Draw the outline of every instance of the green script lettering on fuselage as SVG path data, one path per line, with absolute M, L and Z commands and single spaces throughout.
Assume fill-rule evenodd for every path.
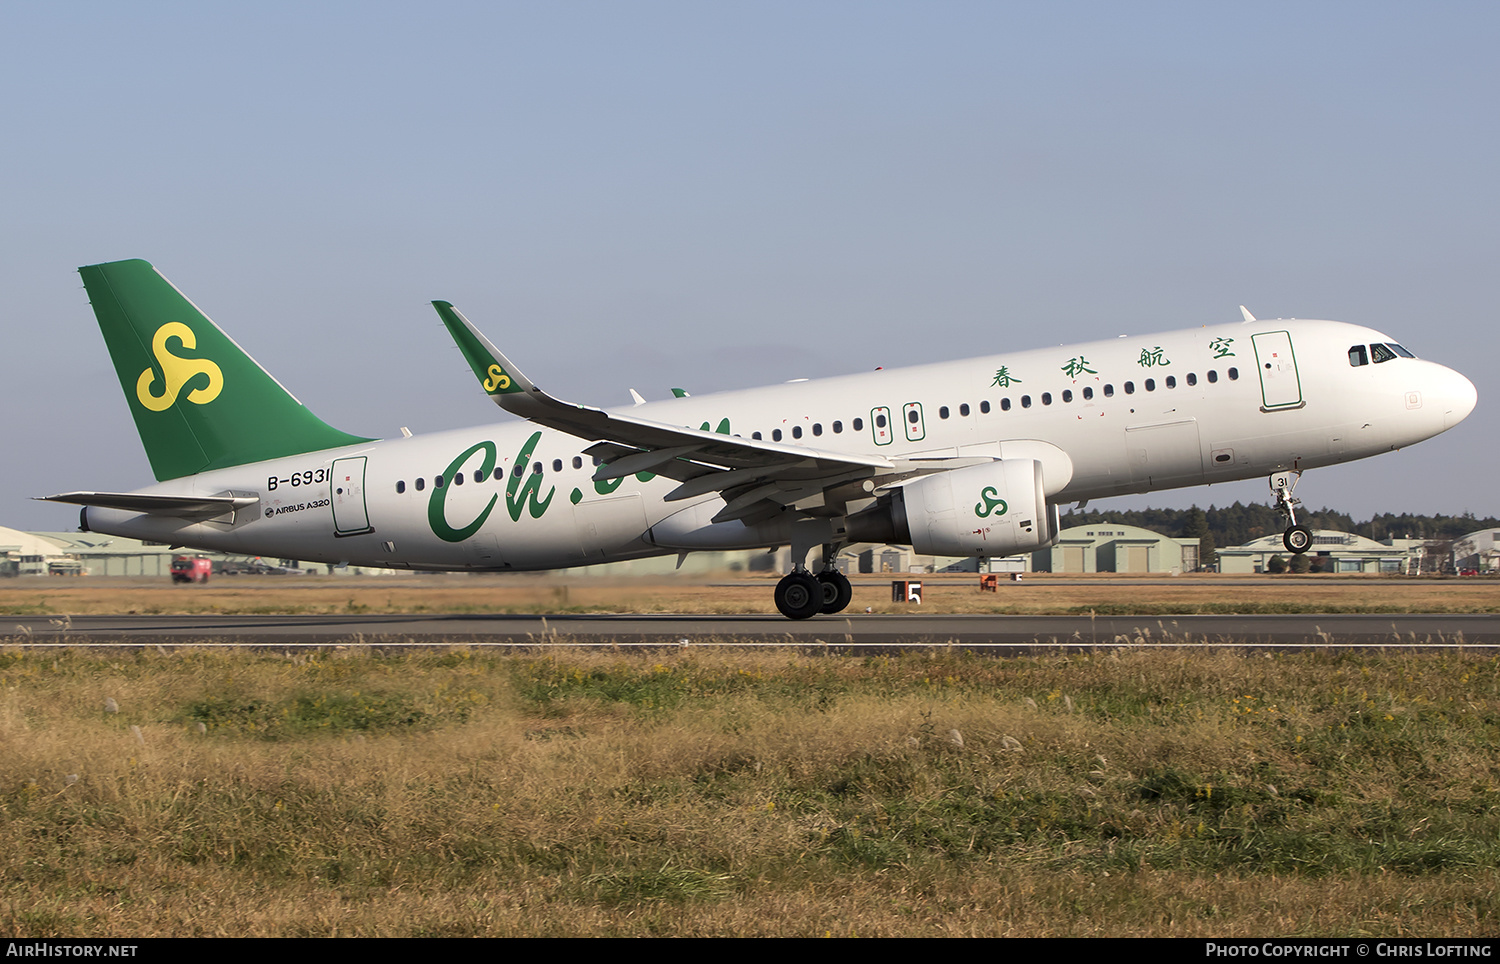
M 524 506 L 533 519 L 540 518 L 549 506 L 555 493 L 555 486 L 550 489 L 545 499 L 538 501 L 537 496 L 543 479 L 540 472 L 523 472 L 526 478 L 523 484 L 520 476 L 513 471 L 507 484 L 506 493 L 507 509 L 513 521 L 518 521 Z M 522 468 L 528 463 L 541 436 L 541 432 L 534 432 L 517 454 L 515 465 Z
M 484 525 L 498 498 L 493 493 L 484 508 L 470 523 L 458 529 L 450 525 L 445 514 L 447 488 L 434 486 L 428 502 L 428 519 L 431 530 L 440 538 L 449 542 L 460 542 L 475 534 Z M 463 452 L 452 461 L 443 474 L 443 478 L 453 480 L 467 460 L 477 452 L 484 451 L 481 469 L 484 477 L 488 477 L 496 463 L 496 448 L 494 442 L 486 440 L 475 444 Z
M 428 519 L 430 528 L 440 538 L 449 542 L 460 542 L 472 536 L 484 525 L 498 500 L 498 495 L 492 494 L 484 507 L 473 520 L 462 526 L 453 526 L 446 517 L 447 488 L 434 486 L 428 502 Z M 543 478 L 539 472 L 521 473 L 527 476 L 523 484 L 521 476 L 511 471 L 505 492 L 507 510 L 513 521 L 518 521 L 524 508 L 534 519 L 542 517 L 555 494 L 555 485 L 543 499 L 537 499 Z M 476 453 L 483 452 L 483 459 L 479 468 L 480 478 L 489 478 L 498 460 L 494 441 L 484 440 L 466 449 L 451 462 L 443 474 L 444 479 L 456 480 L 464 464 Z M 514 465 L 525 467 L 542 435 L 539 431 L 532 434 L 518 452 Z
M 543 480 L 542 473 L 523 469 L 531 459 L 542 433 L 538 431 L 531 435 L 517 453 L 514 466 L 523 467 L 519 475 L 514 469 L 508 474 L 505 496 L 507 511 L 513 521 L 519 522 L 524 510 L 534 519 L 540 519 L 549 508 L 557 487 L 551 487 L 544 498 L 538 498 Z M 477 533 L 487 520 L 499 496 L 493 495 L 474 519 L 462 526 L 451 525 L 446 515 L 447 487 L 434 487 L 428 501 L 428 519 L 430 528 L 440 538 L 449 542 L 460 542 Z M 462 452 L 449 464 L 442 476 L 448 480 L 456 479 L 464 464 L 477 453 L 484 452 L 480 470 L 481 478 L 488 478 L 495 468 L 497 454 L 494 442 L 487 440 L 475 444 Z M 622 478 L 594 482 L 595 491 L 602 495 L 613 493 L 625 479 Z M 731 435 L 730 423 L 727 418 L 721 420 L 715 430 L 718 434 Z M 648 482 L 655 478 L 655 473 L 641 472 L 635 474 L 639 482 Z M 710 423 L 704 422 L 702 430 L 707 431 Z M 579 501 L 576 490 L 572 502 Z

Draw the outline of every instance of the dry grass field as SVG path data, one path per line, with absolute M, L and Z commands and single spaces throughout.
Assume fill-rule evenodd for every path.
M 354 647 L 299 655 L 222 651 L 0 651 L 0 933 L 19 936 L 285 936 L 836 935 L 1485 936 L 1500 933 L 1500 659 L 1467 654 L 1143 652 L 991 659 L 947 651 L 867 658 L 751 652 L 377 653 Z M 221 578 L 203 587 L 124 579 L 0 581 L 0 612 L 766 612 L 771 579 L 643 580 L 521 576 Z M 1491 580 L 1034 577 L 981 595 L 973 578 L 927 577 L 926 611 L 1101 612 L 1495 611 L 1499 585 Z M 857 581 L 854 609 L 890 610 L 888 577 Z
M 429 575 L 375 577 L 265 576 L 217 577 L 208 584 L 174 586 L 166 579 L 101 578 L 0 580 L 0 614 L 230 613 L 411 613 L 504 612 L 754 613 L 774 611 L 770 595 L 776 577 L 727 574 L 717 578 L 638 577 L 629 579 L 531 574 Z M 916 575 L 925 586 L 924 612 L 1064 614 L 1094 610 L 1100 614 L 1392 612 L 1493 612 L 1500 608 L 1500 579 L 1292 576 L 1233 577 L 1213 575 L 1117 577 L 1110 574 L 1083 576 L 1028 574 L 1022 583 L 1002 582 L 997 593 L 979 592 L 977 577 Z M 891 603 L 888 575 L 856 576 L 852 611 L 900 612 L 906 607 Z
M 1495 875 L 1500 851 L 1500 660 L 1472 656 L 1144 652 L 994 659 L 945 652 L 865 659 L 766 653 L 375 654 L 358 649 L 294 656 L 216 651 L 0 652 L 0 932 L 13 936 L 1048 935 L 1280 936 L 1285 935 L 1492 936 L 1500 931 Z

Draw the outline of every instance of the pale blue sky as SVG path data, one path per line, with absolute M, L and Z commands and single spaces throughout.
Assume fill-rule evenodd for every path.
M 527 3 L 7 3 L 0 6 L 0 320 L 8 414 L 0 473 L 0 526 L 69 529 L 75 510 L 26 501 L 57 490 L 134 488 L 152 479 L 75 270 L 78 265 L 130 257 L 149 259 L 324 419 L 353 433 L 387 436 L 498 420 L 426 302 L 451 299 L 545 387 L 576 400 L 609 406 L 681 386 L 700 392 L 1238 319 L 1241 302 L 1261 316 L 1328 317 L 1383 328 L 1421 355 L 1459 368 L 1479 386 L 1479 409 L 1454 432 L 1398 454 L 1307 474 L 1298 495 L 1363 517 L 1378 511 L 1497 513 L 1495 277 L 1500 8 L 1492 4 Z M 1263 500 L 1263 481 L 1096 503 L 1098 507 Z

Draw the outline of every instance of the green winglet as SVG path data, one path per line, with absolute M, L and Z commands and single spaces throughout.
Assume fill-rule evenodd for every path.
M 529 384 L 504 357 L 451 303 L 444 301 L 432 301 L 433 306 L 487 394 L 493 397 L 524 392 Z
M 214 469 L 372 441 L 331 427 L 309 411 L 145 260 L 129 260 L 83 267 L 79 270 L 156 478 L 162 481 Z

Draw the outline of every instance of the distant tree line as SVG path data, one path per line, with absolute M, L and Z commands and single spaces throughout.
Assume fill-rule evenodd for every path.
M 1102 510 L 1070 511 L 1061 514 L 1062 527 L 1121 524 L 1146 528 L 1173 538 L 1199 538 L 1202 563 L 1209 564 L 1214 560 L 1217 547 L 1242 545 L 1260 537 L 1282 533 L 1286 524 L 1271 504 L 1243 504 L 1237 501 L 1230 506 L 1182 509 Z M 1383 513 L 1358 523 L 1349 514 L 1326 508 L 1312 510 L 1302 507 L 1297 511 L 1298 522 L 1311 528 L 1352 532 L 1378 541 L 1388 538 L 1410 538 L 1433 542 L 1450 542 L 1478 529 L 1500 528 L 1500 518 L 1478 518 L 1468 512 L 1461 515 L 1424 515 Z

